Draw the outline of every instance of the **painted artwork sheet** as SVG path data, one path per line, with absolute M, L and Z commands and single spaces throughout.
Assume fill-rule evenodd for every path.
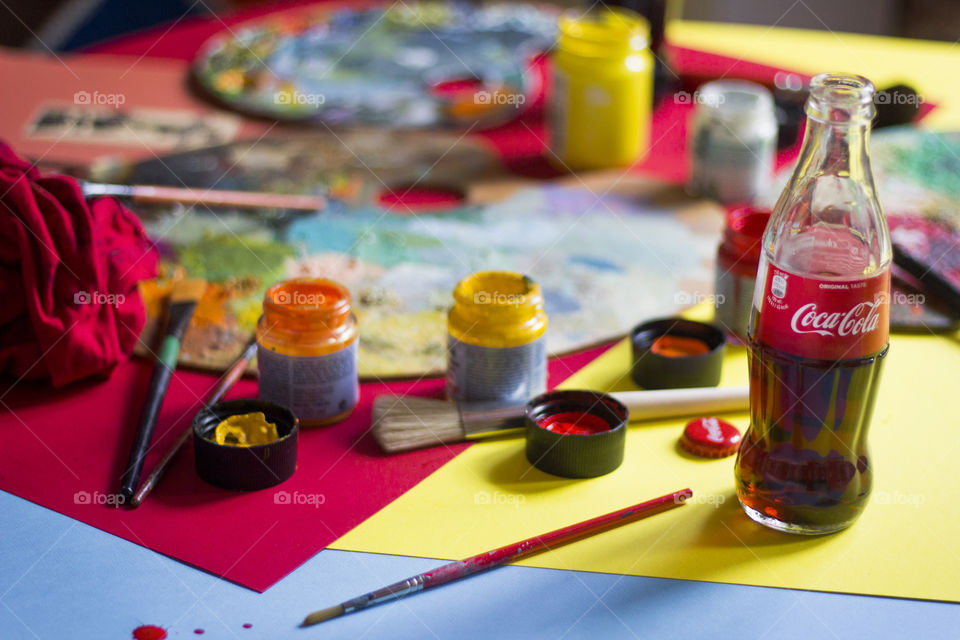
M 145 163 L 135 171 L 137 182 L 326 194 L 332 203 L 325 211 L 308 214 L 227 211 L 202 208 L 140 211 L 171 273 L 203 277 L 211 283 L 187 335 L 181 363 L 217 369 L 232 360 L 255 327 L 265 289 L 277 280 L 297 276 L 329 277 L 349 287 L 360 326 L 360 368 L 363 377 L 413 376 L 441 372 L 446 366 L 446 314 L 455 282 L 472 272 L 487 269 L 519 270 L 540 282 L 550 323 L 547 338 L 550 354 L 568 352 L 620 336 L 641 321 L 681 310 L 712 292 L 713 262 L 723 218 L 720 208 L 683 195 L 676 187 L 640 180 L 623 171 L 551 182 L 519 182 L 500 173 L 492 154 L 476 144 L 446 136 L 378 132 L 236 144 Z M 382 206 L 377 196 L 385 189 L 399 190 L 413 184 L 441 186 L 464 193 L 464 200 L 453 208 L 421 210 Z M 144 340 L 147 344 L 160 316 L 164 279 L 147 286 L 151 318 Z

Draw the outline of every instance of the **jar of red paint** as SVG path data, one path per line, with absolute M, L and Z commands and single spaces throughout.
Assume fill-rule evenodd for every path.
M 729 210 L 722 242 L 718 249 L 716 265 L 715 296 L 715 323 L 733 337 L 745 342 L 750 314 L 756 275 L 762 250 L 762 236 L 770 216 L 770 210 L 745 206 Z

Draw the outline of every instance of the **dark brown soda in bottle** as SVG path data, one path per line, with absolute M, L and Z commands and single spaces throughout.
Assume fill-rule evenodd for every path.
M 876 197 L 867 151 L 870 121 L 873 115 L 873 87 L 864 77 L 821 74 L 811 81 L 807 129 L 797 168 L 773 212 L 764 236 L 748 335 L 750 379 L 750 425 L 738 452 L 735 468 L 737 495 L 747 515 L 765 526 L 794 533 L 817 534 L 841 530 L 854 522 L 868 503 L 873 475 L 866 441 L 888 344 L 891 247 L 886 223 Z

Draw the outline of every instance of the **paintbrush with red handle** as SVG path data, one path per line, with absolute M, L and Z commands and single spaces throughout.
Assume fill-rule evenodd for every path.
M 684 504 L 693 494 L 689 488 L 672 493 L 579 523 L 559 529 L 439 567 L 352 599 L 337 605 L 311 613 L 303 621 L 301 626 L 310 626 L 349 613 L 435 587 L 511 562 L 550 548 Z

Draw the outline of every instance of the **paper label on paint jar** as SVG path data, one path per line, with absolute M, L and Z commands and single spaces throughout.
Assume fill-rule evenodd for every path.
M 484 402 L 489 401 L 518 406 L 526 403 L 530 398 L 545 392 L 547 379 L 547 356 L 545 339 L 541 337 L 527 344 L 511 347 L 493 348 L 474 345 L 460 341 L 450 336 L 448 346 L 447 391 L 451 397 L 461 402 Z
M 740 338 L 745 338 L 747 334 L 755 286 L 755 279 L 738 273 L 730 269 L 725 269 L 718 264 L 715 282 L 715 323 L 727 332 L 735 335 Z
M 566 73 L 554 65 L 551 76 L 552 84 L 552 97 L 547 106 L 548 117 L 549 145 L 550 152 L 562 161 L 566 156 L 568 141 L 567 143 L 569 124 L 569 105 L 570 97 L 569 80 Z
M 724 129 L 717 130 L 716 123 L 699 123 L 693 134 L 691 151 L 692 161 L 689 183 L 691 190 L 700 195 L 715 198 L 724 203 L 749 201 L 768 186 L 773 172 L 775 153 L 775 138 L 750 136 L 747 132 L 742 132 L 740 137 L 729 139 Z
M 338 352 L 320 356 L 292 356 L 278 353 L 258 346 L 259 394 L 260 398 L 289 408 L 300 421 L 321 420 L 335 416 L 349 410 L 355 406 L 359 397 L 357 340 Z

